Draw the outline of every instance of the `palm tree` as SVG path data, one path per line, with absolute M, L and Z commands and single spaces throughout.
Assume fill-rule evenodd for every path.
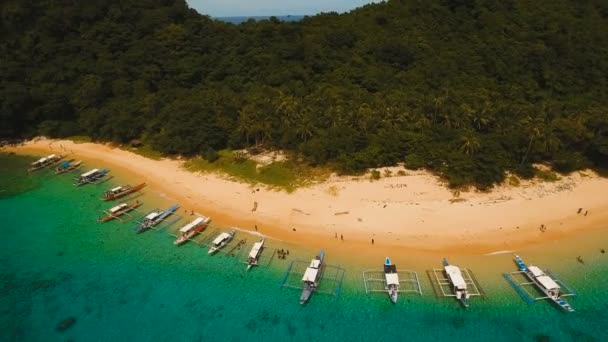
M 460 140 L 461 142 L 461 146 L 460 148 L 464 153 L 468 155 L 472 155 L 476 153 L 479 149 L 480 147 L 480 142 L 478 138 L 471 132 L 467 132 L 465 135 L 461 136 Z

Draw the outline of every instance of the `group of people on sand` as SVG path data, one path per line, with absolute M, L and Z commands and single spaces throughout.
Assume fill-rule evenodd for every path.
M 289 250 L 285 250 L 281 249 L 277 251 L 278 257 L 280 259 L 286 259 L 286 255 L 287 257 L 289 254 Z
M 577 212 L 577 214 L 580 214 L 582 212 L 583 208 L 579 208 Z M 586 210 L 584 214 L 584 216 L 587 216 L 588 214 L 588 210 Z

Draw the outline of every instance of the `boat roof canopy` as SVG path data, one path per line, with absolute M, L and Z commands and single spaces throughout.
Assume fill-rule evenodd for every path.
M 256 258 L 259 252 L 263 245 L 263 241 L 255 242 L 249 254 L 249 258 Z
M 111 208 L 110 211 L 112 213 L 113 213 L 123 208 L 127 207 L 127 203 L 122 203 L 116 206 Z
M 545 274 L 539 267 L 535 266 L 529 266 L 528 268 L 535 277 L 537 277 L 545 275 Z
M 467 287 L 466 283 L 462 275 L 460 268 L 456 266 L 452 265 L 448 265 L 444 267 L 444 268 L 451 282 L 456 288 L 461 289 L 466 289 Z
M 52 159 L 58 157 L 54 154 L 52 154 L 46 157 L 48 159 Z
M 111 191 L 114 192 L 120 191 L 123 187 L 121 186 L 117 186 L 119 187 L 112 188 Z
M 303 281 L 314 282 L 315 282 L 319 270 L 318 268 L 314 268 L 308 267 L 310 268 L 307 268 L 302 279 Z
M 231 234 L 223 232 L 225 233 L 222 233 L 216 237 L 217 238 L 213 240 L 213 244 L 215 245 L 219 244 L 223 241 L 229 238 Z
M 385 274 L 387 285 L 397 285 L 401 284 L 399 282 L 398 274 L 396 273 L 387 273 L 389 274 Z
M 321 261 L 317 259 L 313 259 L 310 264 L 309 268 L 313 268 L 318 269 L 321 263 Z
M 153 212 L 149 214 L 144 218 L 150 220 L 151 220 L 157 217 L 162 213 L 159 212 Z
M 197 218 L 184 226 L 179 230 L 180 232 L 185 233 L 196 227 L 205 221 L 205 218 L 203 217 L 197 217 Z
M 81 177 L 87 177 L 92 175 L 100 171 L 98 170 L 100 169 L 93 169 L 81 175 Z
M 544 275 L 536 278 L 540 284 L 548 290 L 560 289 L 560 286 L 552 279 L 548 276 Z

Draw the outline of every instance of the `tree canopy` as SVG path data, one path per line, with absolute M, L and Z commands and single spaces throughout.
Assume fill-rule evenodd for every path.
M 0 137 L 28 137 L 39 134 L 57 137 L 85 134 L 97 140 L 121 142 L 139 138 L 165 154 L 198 155 L 221 149 L 258 145 L 295 151 L 312 164 L 332 164 L 345 173 L 402 162 L 411 168 L 429 168 L 447 179 L 452 186 L 474 184 L 482 189 L 504 179 L 506 170 L 530 177 L 533 163 L 545 161 L 564 173 L 586 167 L 608 167 L 608 2 L 601 0 L 576 1 L 472 0 L 397 0 L 367 5 L 345 14 L 325 13 L 294 22 L 282 22 L 274 18 L 235 25 L 214 20 L 189 8 L 184 0 L 65 1 L 6 0 L 0 6 L 2 19 L 0 49 Z

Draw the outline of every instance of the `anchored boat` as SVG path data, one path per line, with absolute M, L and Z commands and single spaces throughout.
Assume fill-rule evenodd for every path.
M 531 281 L 550 299 L 562 309 L 569 312 L 574 312 L 574 309 L 562 298 L 563 294 L 560 287 L 553 278 L 543 272 L 539 267 L 531 265 L 532 266 L 526 266 L 521 258 L 516 255 L 515 258 L 519 268 L 526 276 Z
M 396 303 L 398 299 L 399 287 L 400 285 L 399 276 L 397 272 L 396 265 L 392 264 L 390 259 L 388 256 L 385 261 L 384 267 L 384 271 L 386 283 L 386 289 L 390 298 L 393 303 Z
M 118 205 L 113 207 L 106 211 L 103 212 L 108 214 L 97 221 L 101 222 L 105 222 L 109 221 L 113 219 L 119 219 L 119 217 L 128 213 L 134 210 L 138 207 L 142 205 L 142 203 L 138 201 L 134 203 L 130 204 L 126 203 L 122 203 Z
M 174 242 L 175 245 L 180 245 L 184 243 L 196 235 L 202 232 L 208 225 L 211 219 L 207 217 L 202 216 L 198 217 L 181 228 L 179 230 L 180 234 L 178 238 Z
M 258 265 L 258 261 L 259 255 L 261 251 L 263 248 L 264 243 L 264 239 L 263 238 L 258 242 L 254 243 L 248 257 L 248 262 L 247 270 L 249 270 L 252 266 L 257 265 Z
M 76 161 L 73 159 L 71 159 L 60 164 L 56 169 L 56 174 L 61 174 L 72 171 L 78 168 L 82 165 L 82 161 Z
M 156 209 L 146 215 L 143 219 L 139 224 L 137 228 L 137 233 L 140 233 L 146 230 L 155 226 L 161 222 L 176 211 L 180 205 L 176 204 L 163 211 Z
M 222 248 L 233 238 L 235 234 L 235 230 L 231 230 L 228 234 L 224 232 L 217 236 L 213 241 L 211 247 L 208 252 L 208 254 L 213 254 Z
M 147 185 L 145 182 L 135 186 L 129 185 L 119 186 L 108 190 L 104 192 L 104 196 L 101 200 L 107 201 L 116 199 L 138 191 Z
M 305 304 L 309 299 L 312 293 L 318 288 L 320 276 L 320 271 L 323 266 L 324 252 L 322 249 L 317 256 L 313 259 L 310 264 L 307 268 L 302 279 L 303 283 L 303 286 L 300 300 L 300 304 Z
M 95 183 L 103 178 L 108 174 L 110 170 L 107 168 L 101 170 L 97 169 L 93 169 L 88 171 L 84 173 L 77 179 L 78 183 L 74 185 L 80 186 Z
M 464 279 L 461 271 L 459 267 L 452 265 L 450 265 L 446 258 L 443 259 L 444 269 L 445 273 L 447 277 L 453 288 L 454 293 L 456 297 L 465 307 L 469 307 L 469 300 L 470 296 L 467 289 L 467 284 Z
M 57 162 L 64 158 L 64 156 L 60 155 L 51 154 L 38 160 L 31 163 L 29 168 L 28 169 L 29 172 L 35 171 L 46 167 L 56 163 Z

